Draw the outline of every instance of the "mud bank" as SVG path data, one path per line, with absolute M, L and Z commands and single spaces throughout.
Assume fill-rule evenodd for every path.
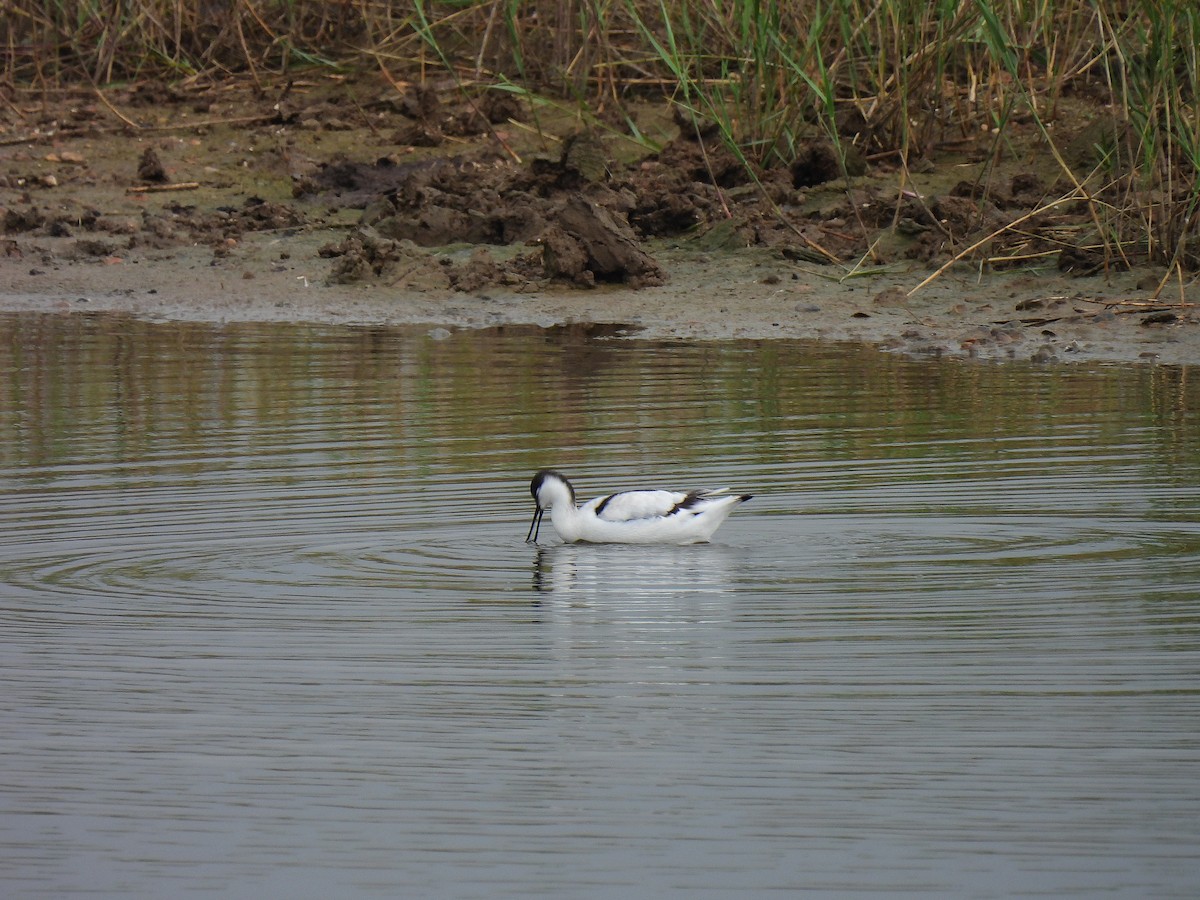
M 896 353 L 1046 362 L 1080 360 L 1200 364 L 1200 289 L 1191 281 L 1161 287 L 1161 272 L 1115 269 L 1082 245 L 1055 248 L 1050 236 L 1033 236 L 1019 254 L 1032 262 L 998 271 L 962 262 L 914 291 L 950 252 L 994 227 L 999 208 L 981 220 L 968 200 L 957 157 L 929 161 L 901 208 L 887 198 L 889 175 L 885 162 L 863 163 L 847 183 L 817 142 L 791 167 L 754 186 L 739 181 L 738 168 L 696 139 L 699 134 L 662 111 L 647 113 L 641 130 L 658 136 L 661 149 L 652 153 L 575 125 L 531 127 L 513 103 L 479 102 L 453 108 L 423 89 L 399 96 L 392 85 L 288 83 L 286 100 L 213 88 L 193 94 L 111 96 L 103 105 L 85 95 L 12 105 L 0 146 L 0 311 L 112 312 L 153 319 L 428 325 L 431 330 L 517 324 L 612 323 L 635 339 L 780 338 L 867 342 Z M 1014 157 L 1009 187 L 994 201 L 1015 210 L 1046 195 L 1048 178 Z
M 511 324 L 613 323 L 626 326 L 629 337 L 651 339 L 807 339 L 864 342 L 905 354 L 1048 362 L 1078 360 L 1153 362 L 1169 364 L 1200 364 L 1200 331 L 1193 316 L 1122 303 L 1113 296 L 1138 294 L 1135 272 L 1106 280 L 1102 294 L 1083 294 L 1078 283 L 1017 274 L 992 274 L 981 281 L 968 272 L 948 273 L 911 298 L 904 292 L 919 280 L 920 270 L 859 277 L 839 282 L 766 251 L 708 252 L 676 247 L 655 248 L 668 282 L 650 287 L 603 286 L 587 290 L 517 284 L 462 291 L 448 285 L 447 268 L 471 264 L 475 249 L 467 247 L 429 255 L 415 252 L 402 287 L 332 283 L 319 251 L 330 235 L 318 231 L 298 234 L 255 234 L 217 260 L 207 248 L 194 247 L 112 261 L 68 262 L 45 270 L 4 260 L 0 310 L 71 314 L 113 312 L 149 319 L 214 322 L 267 321 L 336 324 L 420 324 L 435 329 L 475 328 Z

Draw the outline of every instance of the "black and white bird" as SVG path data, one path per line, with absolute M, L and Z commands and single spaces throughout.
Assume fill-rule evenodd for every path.
M 728 489 L 696 490 L 685 493 L 665 490 L 638 490 L 624 491 L 593 499 L 581 507 L 577 506 L 574 488 L 564 474 L 544 468 L 534 475 L 530 488 L 536 507 L 526 542 L 536 542 L 543 514 L 548 510 L 555 530 L 564 542 L 667 544 L 686 544 L 707 542 L 736 506 L 752 498 L 751 494 L 729 494 Z

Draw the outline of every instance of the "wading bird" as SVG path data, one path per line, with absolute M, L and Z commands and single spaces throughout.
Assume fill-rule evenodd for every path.
M 555 470 L 543 469 L 534 474 L 530 488 L 536 507 L 526 542 L 536 542 L 542 516 L 549 510 L 553 527 L 564 542 L 684 544 L 707 542 L 736 506 L 752 498 L 750 494 L 728 494 L 727 489 L 690 491 L 686 493 L 663 490 L 636 490 L 619 492 L 591 500 L 581 507 L 577 506 L 574 488 L 565 476 Z

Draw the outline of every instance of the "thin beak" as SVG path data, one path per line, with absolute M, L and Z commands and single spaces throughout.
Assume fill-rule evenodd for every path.
M 537 539 L 537 533 L 540 529 L 540 523 L 545 510 L 540 506 L 536 508 L 530 528 L 528 535 L 527 533 L 526 543 L 536 543 Z

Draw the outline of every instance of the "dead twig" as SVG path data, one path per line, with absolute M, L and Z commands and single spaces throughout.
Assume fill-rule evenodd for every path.
M 41 134 L 17 136 L 0 139 L 0 147 L 14 146 L 24 144 L 30 144 L 48 140 L 55 135 L 42 132 Z
M 160 131 L 188 130 L 205 127 L 230 126 L 238 126 L 256 124 L 271 124 L 279 121 L 280 114 L 277 110 L 271 113 L 248 116 L 204 120 L 191 122 L 180 122 L 146 126 L 143 130 L 152 131 Z
M 172 184 L 132 186 L 126 189 L 128 193 L 151 193 L 193 190 L 197 189 L 201 187 L 201 183 L 197 182 L 181 182 Z

